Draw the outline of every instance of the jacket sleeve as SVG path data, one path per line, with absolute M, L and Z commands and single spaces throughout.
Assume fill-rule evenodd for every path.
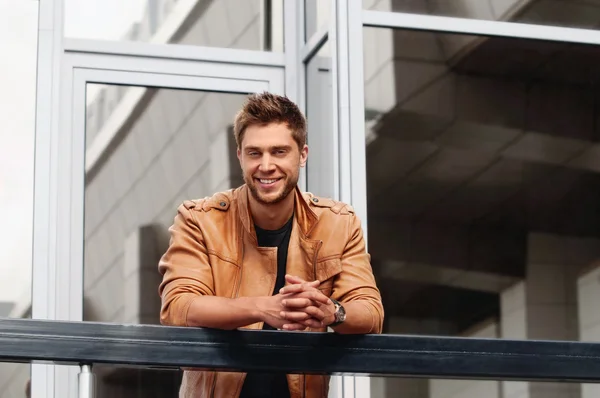
M 359 302 L 364 305 L 364 310 L 361 314 L 361 324 L 372 325 L 368 333 L 377 334 L 382 333 L 384 316 L 384 311 L 381 296 L 375 280 L 370 262 L 370 256 L 367 252 L 360 220 L 355 214 L 350 214 L 349 236 L 341 259 L 342 271 L 335 277 L 332 297 L 342 303 Z
M 169 228 L 170 236 L 169 247 L 160 260 L 159 265 L 159 272 L 164 276 L 159 287 L 159 293 L 161 300 L 160 320 L 162 325 L 179 326 L 188 326 L 187 319 L 187 312 L 193 300 L 201 295 L 214 295 L 214 289 L 212 272 L 202 233 L 188 207 L 183 204 L 178 208 L 173 225 Z

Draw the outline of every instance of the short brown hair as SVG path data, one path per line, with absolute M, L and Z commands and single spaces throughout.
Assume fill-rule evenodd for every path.
M 263 93 L 250 95 L 239 112 L 236 115 L 234 123 L 234 133 L 237 146 L 240 150 L 245 131 L 250 125 L 266 125 L 272 123 L 285 123 L 291 131 L 294 139 L 298 145 L 299 149 L 302 149 L 306 143 L 307 130 L 306 127 L 306 119 L 296 104 L 284 96 L 280 96 L 272 93 L 265 92 Z

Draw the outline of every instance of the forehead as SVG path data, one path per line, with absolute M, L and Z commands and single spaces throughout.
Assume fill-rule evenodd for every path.
M 286 124 L 282 123 L 272 123 L 267 125 L 251 125 L 245 130 L 242 142 L 242 147 L 260 147 L 258 148 L 277 146 L 290 145 L 294 143 L 292 132 Z

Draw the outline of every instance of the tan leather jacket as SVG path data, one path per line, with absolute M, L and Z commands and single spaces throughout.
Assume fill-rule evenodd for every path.
M 163 277 L 159 290 L 162 299 L 161 324 L 187 327 L 187 312 L 192 301 L 200 295 L 213 295 L 225 297 L 268 296 L 274 289 L 277 268 L 276 249 L 258 248 L 256 236 L 248 205 L 248 188 L 244 185 L 237 189 L 219 193 L 209 198 L 185 202 L 179 206 L 171 231 L 171 244 L 158 265 Z M 380 293 L 375 283 L 359 220 L 350 206 L 340 202 L 316 197 L 309 193 L 303 194 L 296 188 L 295 217 L 288 250 L 287 272 L 307 280 L 321 280 L 320 289 L 327 295 L 341 302 L 358 301 L 364 303 L 365 310 L 361 315 L 372 325 L 370 333 L 381 333 L 384 315 Z M 245 377 L 244 373 L 185 370 L 179 397 L 238 397 Z M 329 390 L 329 377 L 318 375 L 287 375 L 292 398 L 326 398 Z M 250 329 L 261 329 L 264 324 L 258 323 L 246 327 Z

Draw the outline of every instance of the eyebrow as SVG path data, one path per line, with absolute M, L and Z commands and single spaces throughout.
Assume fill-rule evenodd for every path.
M 290 150 L 293 148 L 289 145 L 277 145 L 279 146 L 275 146 L 267 148 L 267 150 Z M 262 151 L 263 149 L 256 146 L 248 146 L 244 148 L 246 149 L 244 150 L 249 151 L 253 150 L 256 151 Z

